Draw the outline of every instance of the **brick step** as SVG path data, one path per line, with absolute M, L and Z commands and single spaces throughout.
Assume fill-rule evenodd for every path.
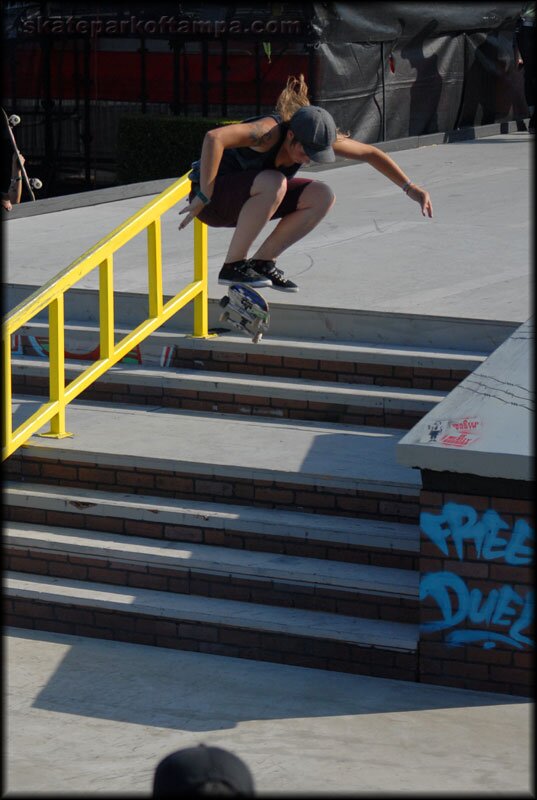
M 89 529 L 159 540 L 216 545 L 240 549 L 406 569 L 416 569 L 419 550 L 419 528 L 413 525 L 349 517 L 341 517 L 218 503 L 187 501 L 143 495 L 57 487 L 29 483 L 3 482 L 3 512 L 5 520 L 76 528 L 80 531 Z
M 120 534 L 13 522 L 5 525 L 4 532 L 6 567 L 15 571 L 153 589 L 268 604 L 327 611 L 361 617 L 418 623 L 418 571 L 325 561 L 321 559 L 257 552 L 200 544 L 155 541 L 137 537 L 131 540 Z
M 421 479 L 418 471 L 396 464 L 395 448 L 404 431 L 370 426 L 356 426 L 198 413 L 124 404 L 82 403 L 75 401 L 67 409 L 68 428 L 75 432 L 74 438 L 54 439 L 33 437 L 26 446 L 13 455 L 6 464 L 7 477 L 52 485 L 198 500 L 290 509 L 314 513 L 382 519 L 413 524 L 418 520 Z M 37 404 L 36 398 L 18 398 L 14 404 L 16 418 L 29 414 Z
M 417 680 L 417 658 L 418 624 L 359 618 L 325 612 L 281 607 L 138 588 L 134 590 L 124 587 L 45 576 L 36 577 L 15 572 L 7 573 L 4 582 L 4 625 L 116 640 L 237 657 L 413 681 Z
M 231 372 L 284 377 L 376 385 L 391 385 L 409 388 L 449 391 L 488 358 L 490 351 L 388 344 L 374 341 L 362 342 L 316 339 L 295 339 L 270 336 L 255 346 L 244 336 L 222 332 L 210 339 L 194 339 L 186 334 L 162 329 L 152 334 L 122 363 L 222 372 Z M 70 324 L 65 327 L 65 345 L 68 356 L 80 360 L 95 359 L 99 343 L 99 327 L 92 323 Z M 14 354 L 46 358 L 48 344 L 48 323 L 31 321 L 14 340 Z M 128 334 L 130 329 L 116 327 L 116 341 Z
M 83 394 L 85 400 L 150 404 L 160 403 L 164 406 L 189 410 L 244 414 L 282 418 L 315 420 L 365 425 L 370 424 L 409 429 L 446 396 L 445 392 L 343 383 L 240 374 L 228 372 L 203 372 L 199 370 L 175 369 L 118 365 L 108 371 Z M 13 388 L 17 392 L 46 394 L 49 388 L 48 361 L 36 358 L 13 358 Z M 72 361 L 66 367 L 66 383 L 77 377 L 89 365 L 82 361 Z

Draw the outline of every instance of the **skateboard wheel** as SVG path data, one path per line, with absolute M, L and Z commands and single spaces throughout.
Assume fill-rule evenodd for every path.
M 229 312 L 225 311 L 220 315 L 219 320 L 221 322 L 227 321 L 228 320 L 230 315 Z
M 253 338 L 252 342 L 257 345 L 262 338 L 263 334 L 260 332 L 258 332 Z
M 230 298 L 227 296 L 225 296 L 220 299 L 219 304 L 222 307 L 224 307 L 228 305 L 230 301 Z
M 35 189 L 41 189 L 43 185 L 40 179 L 36 178 L 33 178 L 29 180 L 31 187 Z
M 15 114 L 11 114 L 9 118 L 9 123 L 11 126 L 15 126 L 21 123 L 21 117 Z

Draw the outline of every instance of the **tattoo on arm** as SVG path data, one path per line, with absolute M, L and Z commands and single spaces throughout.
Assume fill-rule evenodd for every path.
M 252 146 L 258 146 L 267 142 L 271 140 L 272 134 L 272 129 L 265 131 L 263 126 L 259 123 L 254 123 L 251 130 L 250 134 L 250 138 Z

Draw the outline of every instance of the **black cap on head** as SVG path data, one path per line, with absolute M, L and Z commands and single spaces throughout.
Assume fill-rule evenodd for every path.
M 317 163 L 330 163 L 335 161 L 335 156 L 332 146 L 336 139 L 337 133 L 335 122 L 329 112 L 317 106 L 308 105 L 301 108 L 294 113 L 289 122 L 289 128 L 303 147 L 308 157 Z
M 218 747 L 200 745 L 173 752 L 163 759 L 158 765 L 155 771 L 153 786 L 153 796 L 155 800 L 193 795 L 197 792 L 202 793 L 205 784 L 217 784 L 211 788 L 211 794 L 218 794 L 218 783 L 222 788 L 221 794 L 254 796 L 254 783 L 250 771 L 244 762 L 234 754 Z

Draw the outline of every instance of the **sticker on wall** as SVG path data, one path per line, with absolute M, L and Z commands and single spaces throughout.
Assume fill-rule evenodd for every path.
M 465 417 L 458 420 L 437 420 L 433 423 L 428 425 L 426 434 L 418 440 L 423 443 L 433 443 L 440 444 L 444 446 L 462 448 L 475 443 L 479 439 L 482 428 L 482 421 L 474 417 Z

